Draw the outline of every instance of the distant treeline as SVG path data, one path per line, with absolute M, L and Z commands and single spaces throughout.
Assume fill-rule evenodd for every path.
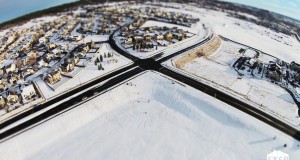
M 298 20 L 293 19 L 283 15 L 272 12 L 265 10 L 252 7 L 243 5 L 236 4 L 228 2 L 212 0 L 199 0 L 196 3 L 205 8 L 217 10 L 233 11 L 235 13 L 230 13 L 231 16 L 241 19 L 246 20 L 271 29 L 277 32 L 280 32 L 289 35 L 293 34 L 294 30 L 299 36 L 300 32 L 300 21 Z M 238 13 L 244 13 L 248 14 L 253 15 L 259 19 L 254 19 L 244 16 Z

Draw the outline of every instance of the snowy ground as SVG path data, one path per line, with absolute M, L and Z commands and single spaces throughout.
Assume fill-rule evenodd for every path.
M 201 22 L 210 26 L 211 26 L 215 33 L 225 37 L 236 41 L 260 50 L 271 55 L 272 55 L 289 63 L 293 61 L 300 63 L 300 46 L 298 40 L 293 36 L 288 36 L 284 34 L 276 32 L 264 27 L 245 21 L 231 17 L 227 16 L 227 13 L 219 12 L 220 11 L 209 10 L 186 4 L 180 7 L 180 9 L 167 8 L 163 8 L 163 10 L 168 11 L 172 11 L 190 14 L 196 17 L 200 18 Z M 174 7 L 178 7 L 178 4 L 173 4 Z M 170 6 L 170 2 L 166 5 Z
M 91 61 L 89 63 L 86 68 L 82 69 L 82 71 L 73 78 L 72 79 L 68 78 L 63 78 L 69 80 L 66 82 L 54 91 L 42 80 L 40 80 L 36 81 L 36 82 L 42 93 L 47 100 L 52 98 L 77 87 L 94 79 L 110 73 L 117 69 L 119 69 L 125 66 L 132 64 L 133 62 L 122 56 L 110 48 L 110 44 L 104 43 L 95 54 L 91 53 L 87 54 L 89 55 L 93 54 Z M 106 54 L 109 52 L 113 53 L 113 58 L 117 60 L 118 61 L 117 63 L 113 62 L 109 62 L 110 58 L 104 58 L 103 62 L 101 63 L 104 69 L 105 70 L 98 70 L 98 68 L 94 63 L 97 57 L 100 57 L 100 53 L 103 56 L 105 52 Z
M 147 72 L 69 111 L 57 116 L 14 137 L 0 144 L 0 159 L 231 159 L 266 159 L 267 154 L 274 149 L 282 151 L 289 154 L 291 159 L 296 159 L 300 154 L 300 142 L 294 139 L 262 122 L 192 88 L 181 84 L 153 72 Z M 210 60 L 203 58 L 198 59 L 186 66 L 184 70 L 191 72 L 205 81 L 217 86 L 222 90 L 230 90 L 242 98 L 250 100 L 263 106 L 259 107 L 296 126 L 300 127 L 300 120 L 297 114 L 297 107 L 288 93 L 278 86 L 261 80 L 245 78 L 239 80 L 235 71 L 229 66 L 237 56 L 232 53 L 237 47 L 224 44 L 221 52 L 212 56 Z M 299 43 L 295 38 L 281 34 L 248 22 L 229 17 L 225 13 L 185 6 L 181 9 L 166 9 L 166 11 L 172 11 L 188 13 L 200 18 L 201 23 L 208 24 L 214 29 L 215 33 L 258 49 L 288 62 L 295 61 L 300 63 L 300 48 Z M 106 44 L 94 57 L 92 53 L 87 54 L 93 58 L 85 70 L 56 91 L 51 90 L 43 81 L 36 81 L 46 99 L 50 99 L 84 83 L 132 63 L 127 59 L 116 53 L 113 54 L 119 63 L 110 63 L 106 60 L 103 64 L 105 71 L 99 71 L 94 64 L 96 57 L 111 50 L 110 46 Z M 209 35 L 209 31 L 196 34 L 200 35 L 188 43 L 179 43 L 165 50 L 164 56 L 168 55 L 199 41 Z M 88 36 L 80 42 L 88 42 L 92 39 L 99 41 L 107 40 L 107 36 Z M 41 19 L 35 19 L 19 27 L 24 28 L 38 24 Z M 57 16 L 40 18 L 48 21 L 54 20 Z M 4 35 L 8 30 L 0 31 L 0 36 Z M 194 12 L 186 11 L 184 9 L 194 9 Z M 145 25 L 155 25 L 152 22 Z M 287 143 L 287 147 L 282 146 Z
M 268 153 L 275 149 L 288 153 L 291 159 L 295 159 L 300 153 L 300 143 L 281 132 L 227 105 L 192 88 L 178 83 L 152 72 L 147 72 L 77 107 L 37 126 L 15 137 L 4 142 L 0 146 L 0 159 L 117 159 L 226 159 L 230 160 L 249 159 L 265 159 Z M 286 149 L 282 146 L 287 143 Z
M 94 42 L 98 42 L 107 41 L 109 39 L 109 35 L 85 35 L 87 36 L 83 39 L 77 42 L 80 43 L 84 43 L 94 41 Z
M 241 56 L 238 52 L 240 48 L 245 48 L 245 47 L 231 42 L 223 41 L 221 50 L 208 58 L 203 57 L 196 59 L 192 62 L 186 65 L 182 70 L 182 71 L 193 76 L 200 77 L 204 81 L 222 90 L 236 94 L 241 98 L 255 103 L 258 107 L 267 112 L 281 119 L 290 123 L 300 130 L 300 119 L 298 115 L 298 108 L 293 99 L 288 92 L 284 89 L 275 84 L 268 82 L 265 80 L 257 79 L 251 76 L 243 76 L 240 80 L 239 76 L 232 66 L 233 63 Z M 169 60 L 169 62 L 165 64 L 169 67 L 173 67 Z M 246 52 L 246 54 L 250 54 L 250 52 Z

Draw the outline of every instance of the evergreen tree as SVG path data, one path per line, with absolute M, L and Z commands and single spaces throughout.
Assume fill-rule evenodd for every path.
M 70 58 L 76 57 L 75 56 L 74 52 L 71 52 L 70 54 Z
M 96 59 L 97 64 L 98 63 L 100 62 L 100 61 L 98 57 Z
M 97 62 L 96 59 L 94 63 L 95 65 L 96 66 L 97 66 Z
M 101 63 L 100 63 L 98 67 L 99 70 L 104 70 L 104 69 Z
M 100 55 L 100 62 L 103 62 L 103 57 L 104 56 Z
M 104 53 L 104 58 L 106 58 L 106 53 Z
M 142 43 L 140 47 L 140 49 L 144 49 L 145 47 L 144 48 L 144 43 Z

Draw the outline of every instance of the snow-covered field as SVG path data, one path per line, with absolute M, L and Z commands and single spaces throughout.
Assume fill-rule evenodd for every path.
M 203 57 L 196 59 L 182 68 L 184 72 L 200 78 L 210 84 L 226 92 L 230 92 L 237 95 L 241 98 L 255 103 L 258 107 L 267 112 L 291 124 L 300 129 L 300 119 L 298 115 L 298 108 L 293 99 L 288 92 L 284 89 L 275 84 L 268 82 L 265 80 L 255 78 L 251 76 L 246 76 L 240 77 L 231 65 L 241 56 L 238 52 L 240 48 L 244 48 L 246 47 L 227 41 L 223 41 L 221 50 L 208 58 Z M 165 64 L 169 67 L 173 67 L 170 62 Z
M 59 115 L 54 116 L 47 120 L 7 140 L 0 142 L 0 160 L 12 159 L 16 160 L 21 159 L 122 159 L 210 159 L 241 160 L 266 159 L 267 155 L 274 150 L 280 150 L 288 154 L 292 160 L 300 156 L 300 142 L 272 127 L 214 98 L 172 79 L 151 71 L 147 71 L 105 92 L 90 99 L 76 107 Z M 242 46 L 224 41 L 220 51 L 208 58 L 202 57 L 185 66 L 181 71 L 217 88 L 251 103 L 255 103 L 257 107 L 300 129 L 300 119 L 297 113 L 298 108 L 289 94 L 283 89 L 274 84 L 247 76 L 241 78 L 230 65 L 239 57 L 238 51 Z M 169 55 L 203 40 L 212 34 L 211 29 L 217 34 L 260 50 L 288 62 L 295 61 L 300 64 L 300 46 L 295 37 L 277 33 L 271 30 L 245 21 L 230 17 L 225 13 L 199 8 L 189 5 L 182 5 L 181 9 L 167 8 L 162 10 L 187 13 L 200 18 L 200 22 L 192 28 L 177 26 L 195 34 L 195 36 L 160 50 L 140 54 L 131 50 L 127 50 L 131 54 L 140 58 L 148 58 L 163 51 L 162 57 Z M 86 56 L 92 59 L 79 62 L 88 65 L 72 78 L 68 78 L 65 83 L 54 91 L 42 80 L 35 81 L 47 101 L 83 84 L 112 72 L 117 69 L 134 63 L 113 50 L 106 42 L 100 49 Z M 35 19 L 11 29 L 17 30 L 39 25 L 43 22 L 49 22 L 61 16 L 53 16 Z M 106 58 L 102 64 L 104 70 L 99 71 L 94 62 L 95 58 L 113 51 L 114 60 Z M 89 35 L 82 40 L 74 44 L 96 41 L 107 41 L 109 36 Z M 141 27 L 154 26 L 166 26 L 171 27 L 175 25 L 153 21 L 148 21 Z M 165 65 L 172 68 L 172 60 L 165 63 Z M 4 36 L 9 30 L 0 31 L 0 36 Z M 263 61 L 269 61 L 268 57 L 262 56 Z M 82 13 L 81 8 L 73 13 Z M 245 54 L 254 55 L 248 50 Z M 256 19 L 252 15 L 244 15 Z M 206 24 L 208 29 L 201 24 Z M 179 4 L 173 4 L 176 8 Z
M 200 18 L 201 22 L 210 26 L 213 28 L 214 32 L 220 35 L 233 40 L 257 49 L 274 56 L 285 61 L 289 63 L 293 61 L 300 63 L 300 46 L 298 40 L 293 36 L 288 36 L 284 34 L 276 32 L 264 27 L 242 20 L 227 16 L 227 13 L 219 12 L 220 11 L 209 10 L 186 4 L 181 7 L 183 9 L 163 8 L 167 11 L 172 11 L 185 13 L 190 14 L 196 17 Z M 173 4 L 174 7 L 178 7 L 178 4 Z
M 273 151 L 273 149 L 280 150 L 290 155 L 290 159 L 296 159 L 300 152 L 300 143 L 283 133 L 267 125 L 262 122 L 192 88 L 181 84 L 154 72 L 147 72 L 139 76 L 71 110 L 53 118 L 20 134 L 13 138 L 3 142 L 0 146 L 0 159 L 85 159 L 217 159 L 240 160 L 266 159 L 267 154 Z M 288 147 L 283 147 L 285 143 Z
M 64 78 L 69 80 L 66 82 L 54 91 L 42 80 L 37 80 L 36 82 L 41 91 L 43 95 L 47 100 L 75 88 L 96 78 L 100 78 L 100 77 L 110 73 L 117 69 L 119 69 L 128 65 L 132 64 L 133 62 L 119 54 L 113 50 L 111 48 L 109 44 L 105 43 L 99 49 L 93 56 L 91 60 L 85 68 L 78 74 L 74 78 L 70 79 L 71 78 Z M 117 61 L 116 63 L 108 60 L 111 58 L 104 58 L 103 62 L 101 63 L 104 69 L 105 70 L 98 70 L 98 65 L 97 67 L 94 63 L 97 57 L 99 58 L 101 54 L 103 57 L 105 52 L 106 55 L 109 52 L 113 54 L 113 59 L 116 59 Z

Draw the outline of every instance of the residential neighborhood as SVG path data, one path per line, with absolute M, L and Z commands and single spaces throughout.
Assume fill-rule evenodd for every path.
M 36 90 L 34 84 L 24 84 L 22 85 L 18 85 L 5 91 L 0 94 L 0 109 L 3 109 L 9 112 L 15 109 L 23 106 L 41 97 L 39 95 Z
M 299 90 L 300 84 L 300 64 L 294 62 L 288 63 L 270 55 L 263 53 L 260 51 L 250 49 L 246 49 L 240 48 L 239 52 L 242 56 L 237 59 L 234 63 L 233 66 L 240 76 L 251 76 L 254 78 L 262 79 L 270 82 L 276 84 L 281 87 L 288 90 L 296 101 L 298 103 L 300 103 L 300 98 L 299 100 L 300 94 Z
M 194 34 L 188 32 L 183 30 L 176 27 L 170 28 L 165 26 L 163 27 L 155 26 L 151 27 L 147 27 L 137 28 L 131 25 L 127 27 L 122 28 L 121 35 L 120 35 L 123 40 L 121 43 L 125 49 L 131 48 L 133 51 L 144 52 L 156 50 L 161 47 L 166 47 L 170 45 L 171 44 L 176 43 L 185 39 L 192 37 Z
M 129 5 L 119 7 L 111 5 L 104 5 L 99 7 L 83 6 L 79 12 L 71 12 L 60 16 L 53 20 L 31 26 L 33 27 L 18 29 L 16 30 L 12 29 L 5 33 L 5 35 L 0 37 L 1 46 L 0 51 L 0 74 L 1 108 L 6 108 L 7 113 L 23 103 L 27 103 L 34 100 L 32 95 L 43 95 L 39 89 L 40 85 L 30 88 L 38 94 L 34 94 L 26 89 L 24 94 L 22 88 L 26 88 L 28 84 L 35 86 L 36 81 L 43 80 L 45 84 L 55 92 L 83 72 L 85 72 L 89 65 L 94 65 L 101 73 L 107 68 L 107 64 L 111 64 L 118 63 L 119 59 L 115 55 L 112 50 L 104 53 L 99 54 L 101 44 L 111 34 L 120 27 L 120 31 L 117 36 L 122 40 L 121 45 L 126 48 L 142 53 L 142 52 L 155 51 L 196 35 L 175 26 L 161 26 L 141 27 L 149 20 L 183 26 L 190 27 L 200 20 L 199 19 L 187 14 L 164 11 L 157 8 L 151 7 L 134 8 Z M 27 97 L 25 101 L 24 97 Z
M 250 3 L 239 0 L 203 0 L 133 1 L 71 0 L 55 1 L 51 0 L 35 1 L 0 1 L 0 86 L 0 160 L 19 159 L 70 159 L 74 160 L 89 159 L 213 159 L 238 160 L 267 159 L 297 159 L 300 154 L 300 49 L 299 41 L 300 25 L 296 0 L 289 2 L 275 0 L 271 2 L 254 1 Z M 287 10 L 292 10 L 292 16 L 287 15 Z

